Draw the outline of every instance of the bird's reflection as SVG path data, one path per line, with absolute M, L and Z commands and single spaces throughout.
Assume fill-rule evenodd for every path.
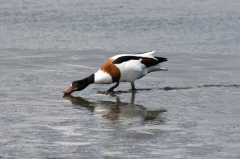
M 80 97 L 75 97 L 71 95 L 65 96 L 62 97 L 71 101 L 70 102 L 74 105 L 74 108 L 80 109 L 84 108 L 93 113 L 97 109 L 101 109 L 100 113 L 101 111 L 102 113 L 101 118 L 107 120 L 111 123 L 108 124 L 116 124 L 120 123 L 131 124 L 138 122 L 142 122 L 151 120 L 155 120 L 159 123 L 164 123 L 164 118 L 160 115 L 165 112 L 167 111 L 164 109 L 149 111 L 143 106 L 138 104 L 134 104 L 136 91 L 133 91 L 132 94 L 130 103 L 125 102 L 121 102 L 116 92 L 109 95 L 116 98 L 116 102 L 110 101 L 101 101 L 91 102 L 84 98 Z

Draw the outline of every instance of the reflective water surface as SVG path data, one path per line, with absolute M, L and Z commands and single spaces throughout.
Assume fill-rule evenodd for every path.
M 152 0 L 124 1 L 110 0 L 92 1 L 72 0 L 66 1 L 54 0 L 22 1 L 9 0 L 0 2 L 0 131 L 0 158 L 15 158 L 19 159 L 34 158 L 44 159 L 63 158 L 172 158 L 239 158 L 240 140 L 240 93 L 239 89 L 240 81 L 239 63 L 240 59 L 240 39 L 239 35 L 240 17 L 239 11 L 240 1 L 234 0 Z M 155 55 L 169 59 L 161 65 L 169 71 L 151 73 L 135 82 L 137 92 L 132 92 L 129 83 L 121 83 L 112 95 L 104 92 L 114 85 L 101 85 L 93 84 L 80 92 L 75 92 L 70 96 L 63 96 L 62 92 L 66 90 L 73 81 L 82 79 L 97 71 L 107 59 L 117 54 L 138 53 L 156 49 Z
M 164 120 L 160 118 L 160 114 L 165 112 L 168 111 L 163 109 L 161 110 L 155 110 L 149 111 L 144 107 L 142 105 L 134 104 L 135 96 L 136 92 L 135 91 L 133 92 L 129 92 L 132 94 L 130 102 L 121 102 L 119 98 L 115 93 L 110 95 L 116 98 L 116 101 L 104 101 L 90 102 L 82 97 L 66 96 L 63 97 L 69 100 L 70 100 L 72 104 L 73 104 L 75 109 L 80 109 L 84 108 L 88 110 L 93 113 L 94 113 L 96 105 L 98 107 L 100 106 L 102 110 L 103 108 L 104 110 L 104 114 L 100 115 L 102 119 L 106 119 L 108 121 L 107 124 L 131 124 L 137 122 L 141 122 L 151 120 L 158 118 L 159 122 L 165 123 L 164 122 Z
M 62 91 L 69 87 L 72 81 L 84 78 L 95 72 L 107 58 L 121 52 L 83 51 L 51 50 L 7 49 L 1 51 L 0 63 L 1 81 L 0 103 L 1 133 L 0 141 L 1 147 L 0 153 L 2 158 L 120 158 L 162 158 L 209 157 L 224 158 L 229 156 L 237 157 L 239 153 L 239 104 L 240 100 L 239 85 L 240 75 L 238 69 L 239 55 L 215 55 L 167 54 L 155 52 L 169 58 L 169 62 L 163 64 L 169 71 L 151 73 L 135 83 L 137 90 L 132 93 L 129 82 L 121 83 L 114 93 L 109 94 L 105 92 L 113 85 L 102 85 L 92 84 L 83 91 L 74 93 L 70 96 L 63 96 Z

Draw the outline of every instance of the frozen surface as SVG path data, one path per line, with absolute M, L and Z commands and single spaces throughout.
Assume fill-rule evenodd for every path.
M 170 58 L 168 62 L 162 65 L 170 71 L 152 73 L 136 82 L 137 92 L 130 92 L 130 83 L 121 83 L 114 94 L 96 93 L 108 89 L 111 85 L 91 85 L 83 91 L 74 93 L 70 96 L 62 97 L 62 91 L 68 88 L 72 81 L 86 77 L 96 71 L 102 64 L 106 58 L 119 53 L 120 52 L 87 51 L 33 50 L 6 49 L 1 51 L 0 106 L 0 147 L 1 145 L 0 156 L 4 158 L 86 158 L 157 158 L 161 157 L 166 158 L 238 158 L 240 146 L 240 110 L 239 105 L 240 101 L 239 82 L 240 76 L 238 68 L 239 56 L 217 55 L 204 55 L 180 54 L 157 53 L 155 54 Z
M 54 0 L 44 1 L 9 1 L 0 1 L 0 130 L 0 158 L 44 158 L 48 159 L 53 158 L 240 158 L 240 140 L 240 63 L 240 16 L 239 12 L 240 1 L 232 0 L 201 0 L 135 1 L 59 1 Z M 156 49 L 156 55 L 168 58 L 169 61 L 162 64 L 169 71 L 152 73 L 135 82 L 137 92 L 130 92 L 130 83 L 121 83 L 114 94 L 103 93 L 113 85 L 91 85 L 83 91 L 74 93 L 70 96 L 63 97 L 63 93 L 69 86 L 72 81 L 84 78 L 97 71 L 106 59 L 119 53 L 137 53 Z

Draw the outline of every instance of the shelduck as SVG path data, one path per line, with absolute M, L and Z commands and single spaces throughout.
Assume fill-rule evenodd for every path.
M 168 60 L 166 59 L 168 58 L 152 56 L 155 51 L 150 51 L 148 52 L 141 53 L 135 54 L 122 54 L 114 56 L 107 60 L 99 70 L 95 73 L 84 79 L 72 82 L 72 83 L 69 89 L 63 92 L 65 96 L 66 95 L 70 94 L 76 91 L 80 91 L 84 89 L 90 84 L 107 84 L 116 83 L 115 85 L 108 90 L 108 92 L 112 92 L 115 88 L 119 86 L 119 82 L 130 82 L 133 91 L 137 89 L 135 89 L 134 81 L 141 78 L 151 72 L 158 71 L 167 71 L 167 69 L 163 68 L 160 64 L 160 63 Z

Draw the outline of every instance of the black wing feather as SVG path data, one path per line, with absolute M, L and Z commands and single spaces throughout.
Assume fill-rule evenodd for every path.
M 123 57 L 119 57 L 112 62 L 114 64 L 118 64 L 132 60 L 138 60 L 143 57 L 131 56 L 121 56 Z
M 158 64 L 162 62 L 167 61 L 167 59 L 162 57 L 155 57 L 156 59 L 151 58 L 143 57 L 141 61 L 141 63 L 143 63 L 146 67 L 150 67 Z
M 166 61 L 167 61 L 167 58 L 161 57 L 155 57 L 156 59 L 146 57 L 132 56 L 121 56 L 123 57 L 119 57 L 112 62 L 112 64 L 120 64 L 124 62 L 126 62 L 132 60 L 137 60 L 142 59 L 141 62 L 142 63 L 147 67 L 150 67 L 158 64 L 159 63 Z

